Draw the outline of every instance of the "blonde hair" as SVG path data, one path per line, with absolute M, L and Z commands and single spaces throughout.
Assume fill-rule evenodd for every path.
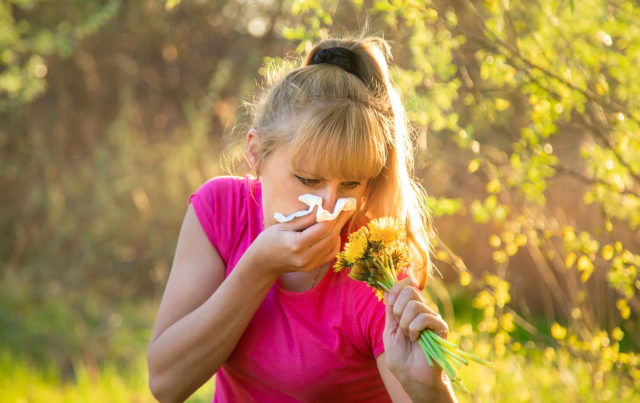
M 278 146 L 290 146 L 292 166 L 298 166 L 299 161 L 309 161 L 311 172 L 321 172 L 328 177 L 356 180 L 370 178 L 362 205 L 359 207 L 350 223 L 356 223 L 384 216 L 394 216 L 405 223 L 412 263 L 410 273 L 420 288 L 425 286 L 431 268 L 430 247 L 428 236 L 429 218 L 426 207 L 426 192 L 413 178 L 413 147 L 403 105 L 389 73 L 388 62 L 392 57 L 388 43 L 380 37 L 370 36 L 358 38 L 333 38 L 323 40 L 309 51 L 300 67 L 291 70 L 279 69 L 270 71 L 262 93 L 253 104 L 249 103 L 252 125 L 260 133 L 255 170 L 259 172 L 262 162 Z M 354 53 L 359 77 L 331 64 L 312 64 L 315 52 L 332 47 L 346 48 Z

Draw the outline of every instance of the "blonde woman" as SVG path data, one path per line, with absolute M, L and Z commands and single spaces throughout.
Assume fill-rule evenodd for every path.
M 382 38 L 368 37 L 356 39 L 326 39 L 313 48 L 300 66 L 273 79 L 254 106 L 252 125 L 247 135 L 246 156 L 255 176 L 212 178 L 190 197 L 165 293 L 160 306 L 148 352 L 150 388 L 160 401 L 183 401 L 215 373 L 215 402 L 374 401 L 456 401 L 449 382 L 439 366 L 430 367 L 416 340 L 419 332 L 427 327 L 446 338 L 447 326 L 440 316 L 426 306 L 418 289 L 425 286 L 430 262 L 425 228 L 427 219 L 419 201 L 425 196 L 411 178 L 412 157 L 403 107 L 389 75 L 387 60 L 391 57 L 388 44 Z M 412 260 L 411 275 L 393 286 L 384 306 L 366 286 L 330 269 L 348 234 L 372 218 L 394 216 L 406 224 Z M 297 198 L 304 193 L 320 197 L 323 209 L 332 212 L 339 199 L 355 198 L 356 210 L 340 212 L 334 220 L 317 222 L 317 205 L 310 214 L 298 216 L 287 222 L 276 221 L 276 212 L 286 216 L 309 208 Z

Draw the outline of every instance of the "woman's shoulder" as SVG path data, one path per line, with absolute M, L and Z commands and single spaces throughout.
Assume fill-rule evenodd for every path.
M 261 202 L 261 193 L 260 182 L 252 176 L 241 177 L 235 176 L 218 176 L 207 180 L 193 193 L 189 196 L 189 202 L 194 204 L 196 210 L 203 209 L 209 212 L 216 212 L 218 216 L 225 216 L 227 213 L 244 217 L 248 213 L 244 210 L 254 210 Z
M 227 175 L 222 175 L 213 177 L 207 180 L 200 185 L 199 190 L 203 189 L 210 190 L 233 189 L 241 189 L 248 185 L 257 181 L 258 180 L 249 175 L 245 176 L 246 177 Z
M 246 234 L 250 235 L 260 231 L 261 219 L 261 199 L 260 184 L 258 180 L 250 176 L 243 177 L 233 176 L 217 176 L 207 180 L 195 192 L 191 194 L 189 200 L 206 234 L 223 259 L 227 263 L 232 249 L 238 242 L 238 238 Z
M 246 194 L 254 194 L 260 190 L 260 182 L 255 178 L 249 175 L 244 177 L 236 176 L 225 175 L 213 177 L 207 180 L 199 187 L 195 193 L 202 197 L 209 199 L 212 198 L 239 198 L 240 200 L 244 199 Z

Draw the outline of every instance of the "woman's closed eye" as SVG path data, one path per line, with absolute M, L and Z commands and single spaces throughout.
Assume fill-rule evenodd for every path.
M 319 179 L 314 179 L 306 178 L 296 175 L 294 176 L 303 184 L 307 186 L 312 186 L 316 185 L 321 182 L 320 181 Z
M 313 187 L 313 186 L 317 185 L 323 181 L 320 179 L 314 179 L 302 177 L 298 175 L 294 176 L 304 185 Z M 360 182 L 354 181 L 346 181 L 348 182 L 343 182 L 342 181 L 341 186 L 347 189 L 353 189 L 357 188 L 360 184 Z
M 358 187 L 359 185 L 360 187 L 360 182 L 344 182 L 343 181 L 342 186 L 348 189 L 353 189 Z

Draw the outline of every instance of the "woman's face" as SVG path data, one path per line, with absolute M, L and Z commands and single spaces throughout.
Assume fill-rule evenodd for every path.
M 288 148 L 278 146 L 271 154 L 266 157 L 261 166 L 260 178 L 262 183 L 263 221 L 264 229 L 277 223 L 273 214 L 279 212 L 286 216 L 297 211 L 309 209 L 307 205 L 298 200 L 298 196 L 308 193 L 321 197 L 323 201 L 322 207 L 332 213 L 336 202 L 340 198 L 354 197 L 359 206 L 362 202 L 368 180 L 359 180 L 352 178 L 334 178 L 324 177 L 321 172 L 311 172 L 308 167 L 313 165 L 307 162 L 300 166 L 291 166 L 291 158 Z M 341 213 L 353 215 L 353 211 Z

